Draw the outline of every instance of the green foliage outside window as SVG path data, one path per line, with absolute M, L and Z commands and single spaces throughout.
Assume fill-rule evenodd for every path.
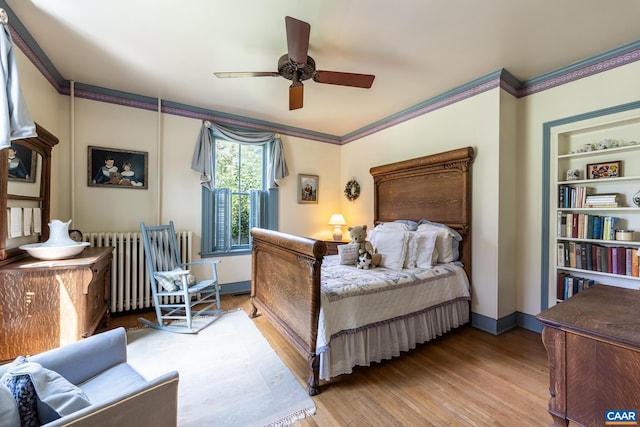
M 231 234 L 232 246 L 249 245 L 249 190 L 254 189 L 263 190 L 264 162 L 264 145 L 254 145 L 242 144 L 224 140 L 216 140 L 215 167 L 215 184 L 217 188 L 230 188 L 232 192 L 232 209 Z

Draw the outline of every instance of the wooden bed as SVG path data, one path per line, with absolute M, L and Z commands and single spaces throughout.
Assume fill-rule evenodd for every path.
M 256 317 L 258 310 L 267 317 L 308 361 L 310 372 L 308 391 L 311 396 L 319 393 L 319 371 L 320 357 L 316 353 L 321 295 L 321 275 L 323 259 L 327 252 L 326 243 L 312 239 L 264 229 L 255 228 L 251 232 L 253 239 L 251 300 L 252 308 L 251 317 Z M 463 239 L 460 243 L 460 258 L 469 281 L 471 277 L 471 165 L 475 154 L 473 148 L 467 147 L 437 154 L 371 168 L 370 172 L 374 180 L 374 220 L 376 224 L 400 219 L 417 221 L 424 219 L 444 224 L 459 232 Z

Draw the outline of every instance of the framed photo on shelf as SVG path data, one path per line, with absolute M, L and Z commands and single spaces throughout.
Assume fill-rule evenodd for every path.
M 612 161 L 610 162 L 595 163 L 587 164 L 586 179 L 602 179 L 607 178 L 622 177 L 621 168 L 622 161 Z
M 298 174 L 298 204 L 318 204 L 318 195 L 319 177 L 316 175 L 312 175 Z
M 147 189 L 147 184 L 148 176 L 147 172 L 148 162 L 148 152 L 128 150 L 90 146 L 88 148 L 88 185 L 95 187 L 107 187 L 141 189 Z

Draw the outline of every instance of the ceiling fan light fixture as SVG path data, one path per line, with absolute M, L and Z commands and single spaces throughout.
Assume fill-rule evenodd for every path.
M 298 81 L 299 82 L 294 82 L 290 85 L 289 96 L 289 110 L 299 109 L 303 107 L 303 101 L 304 87 L 302 83 Z

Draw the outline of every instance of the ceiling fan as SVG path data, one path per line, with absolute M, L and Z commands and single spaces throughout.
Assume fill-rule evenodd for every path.
M 285 20 L 288 52 L 279 58 L 277 72 L 215 72 L 214 75 L 219 78 L 254 77 L 263 77 L 267 76 L 276 77 L 280 76 L 292 81 L 289 91 L 289 110 L 303 108 L 303 81 L 311 79 L 319 83 L 365 88 L 371 88 L 375 75 L 316 70 L 316 64 L 312 57 L 308 55 L 310 28 L 310 24 L 286 15 Z

